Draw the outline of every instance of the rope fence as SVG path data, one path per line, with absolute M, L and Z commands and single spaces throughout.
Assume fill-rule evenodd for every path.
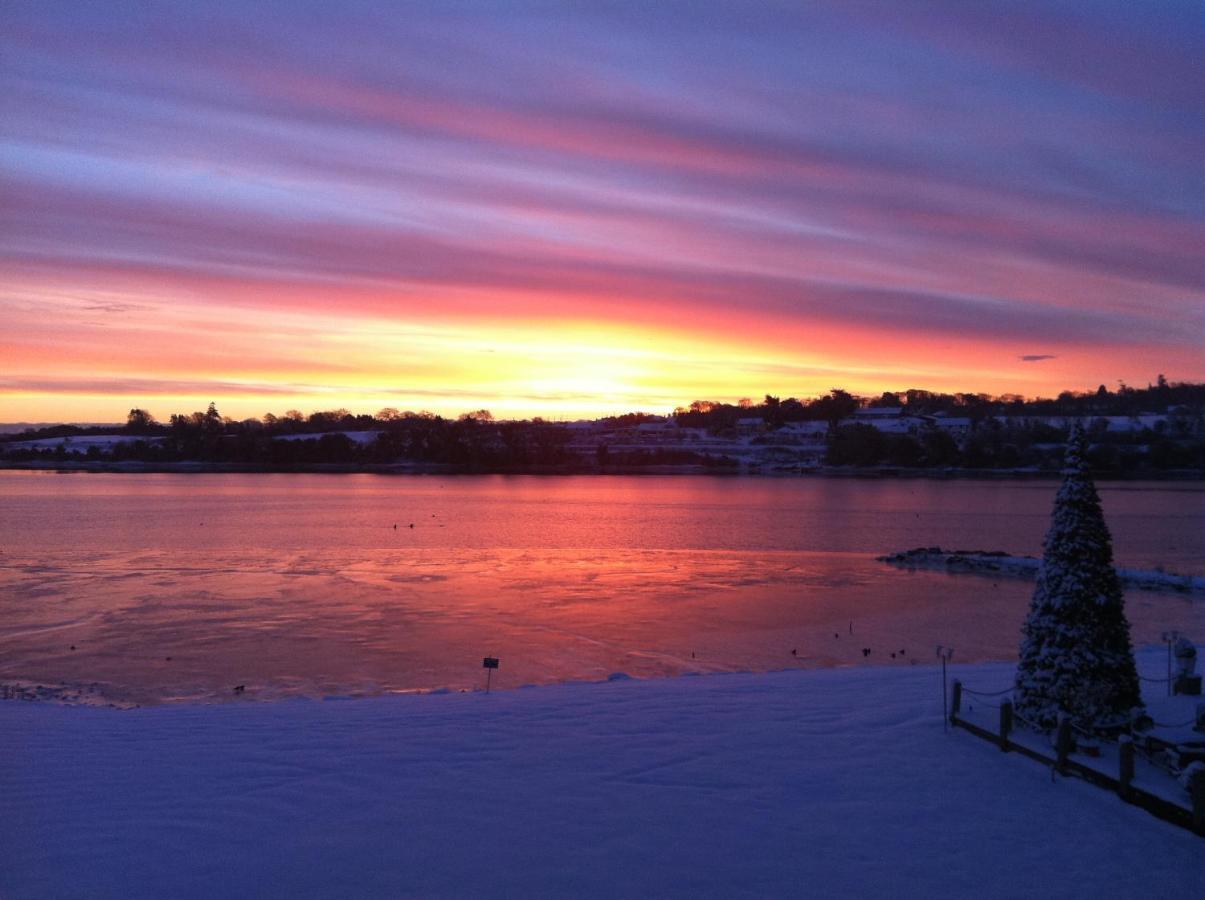
M 1015 689 L 1015 687 L 1011 686 L 1002 690 L 993 692 L 977 691 L 969 688 L 964 685 L 962 689 L 964 693 L 977 696 L 988 697 L 1000 696 L 1005 694 L 1012 693 Z
M 1184 722 L 1172 724 L 1158 722 L 1152 719 L 1153 724 L 1158 727 L 1165 728 L 1180 728 L 1195 724 L 1196 721 L 1195 717 Z
M 1025 718 L 1014 710 L 1014 718 L 1032 731 L 1045 734 L 1046 730 L 1042 729 L 1039 725 Z
M 1078 733 L 1090 739 L 1096 740 L 1099 736 L 1078 724 L 1072 719 L 1070 723 L 1071 728 Z
M 961 689 L 963 694 L 970 697 L 983 698 L 997 697 L 1012 693 L 1015 687 L 1009 687 L 999 691 L 978 691 L 968 688 L 964 685 Z M 980 699 L 976 702 L 981 706 L 993 709 L 1000 709 L 1001 704 L 996 703 L 992 703 L 984 699 Z M 971 705 L 969 702 L 968 709 Z
M 1014 709 L 1013 718 L 1033 731 L 1045 734 L 1050 732 L 1051 728 L 1044 728 L 1021 715 Z M 1171 729 L 1187 727 L 1196 724 L 1196 717 L 1177 723 L 1168 723 L 1150 720 L 1155 727 Z M 1099 739 L 1100 735 L 1080 725 L 1073 720 L 1069 720 L 1070 727 L 1083 736 L 1092 739 Z M 961 693 L 977 697 L 998 696 L 1011 690 L 992 693 L 979 692 L 963 687 Z M 1000 709 L 1002 704 L 995 704 L 980 700 L 979 705 L 994 709 Z
M 1051 779 L 1058 775 L 1077 777 L 1118 794 L 1124 801 L 1141 807 L 1160 818 L 1205 836 L 1205 774 L 1186 767 L 1196 755 L 1195 749 L 1187 755 L 1173 734 L 1164 737 L 1133 729 L 1137 722 L 1096 732 L 1064 715 L 1059 717 L 1057 728 L 1044 727 L 1017 713 L 1011 698 L 1002 699 L 1016 690 L 1012 687 L 996 691 L 976 691 L 954 680 L 948 723 L 998 746 L 1003 752 L 1016 752 L 1051 768 Z M 1188 793 L 1188 806 L 1148 784 L 1134 766 L 1138 758 L 1154 772 L 1178 780 Z M 977 705 L 998 711 L 999 723 L 983 721 L 987 714 L 962 716 L 963 704 L 969 713 Z M 1195 724 L 1196 718 L 1180 723 L 1152 722 L 1156 728 L 1176 729 Z M 1017 727 L 1041 738 L 1040 742 L 1013 734 Z M 1115 751 L 1102 758 L 1102 742 L 1112 744 Z M 985 698 L 1002 698 L 999 704 L 990 702 Z
M 1161 751 L 1157 752 L 1153 752 L 1145 747 L 1136 745 L 1135 750 L 1140 755 L 1152 766 L 1158 769 L 1171 777 L 1177 777 L 1178 773 L 1172 766 L 1165 753 Z
M 988 703 L 984 698 L 998 697 L 1014 693 L 1016 688 L 1012 686 L 996 691 L 983 691 L 970 688 L 963 684 L 960 689 L 962 694 L 971 697 L 978 698 L 979 705 L 985 707 L 993 709 L 1000 709 L 1001 704 Z M 1026 719 L 1014 710 L 1013 716 L 1016 720 L 1032 730 L 1044 733 L 1048 733 L 1051 729 L 1042 727 Z M 1153 725 L 1160 728 L 1180 728 L 1194 725 L 1196 721 L 1195 717 L 1179 723 L 1167 723 L 1151 720 Z M 1096 739 L 1098 735 L 1071 720 L 1071 726 L 1074 730 L 1087 737 Z M 1145 681 L 1161 683 L 1166 683 L 1171 679 L 1163 678 L 1149 678 L 1140 675 L 1139 678 Z

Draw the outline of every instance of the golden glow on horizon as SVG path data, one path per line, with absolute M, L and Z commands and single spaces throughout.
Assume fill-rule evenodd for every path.
M 69 4 L 10 4 L 12 27 L 0 29 L 4 103 L 0 262 L 0 420 L 115 421 L 136 405 L 161 418 L 214 403 L 235 418 L 296 409 L 425 409 L 448 416 L 486 407 L 499 416 L 570 418 L 636 410 L 663 412 L 693 401 L 916 389 L 1038 396 L 1155 380 L 1205 381 L 1205 296 L 1197 123 L 1200 40 L 1161 14 L 1058 9 L 1016 34 L 999 27 L 1009 16 L 985 3 L 916 19 L 900 42 L 898 10 L 790 4 L 750 18 L 713 14 L 583 15 L 569 3 L 528 15 L 475 3 L 416 16 L 378 11 L 321 22 L 238 5 L 178 4 L 166 17 L 106 8 L 95 21 Z M 1070 48 L 1063 64 L 1033 55 L 1042 35 Z M 254 54 L 228 36 L 255 33 Z M 1128 36 L 1124 60 L 1115 52 L 1118 28 Z
M 233 290 L 223 303 L 187 290 L 148 285 L 123 292 L 95 286 L 74 290 L 33 281 L 15 286 L 16 319 L 0 341 L 7 372 L 0 382 L 0 421 L 120 421 L 129 408 L 142 406 L 161 419 L 216 403 L 224 414 L 239 418 L 341 407 L 369 413 L 388 407 L 450 415 L 487 407 L 498 417 L 572 419 L 641 410 L 664 413 L 697 399 L 733 400 L 764 395 L 811 397 L 838 386 L 862 395 L 909 388 L 1053 395 L 1066 388 L 1091 388 L 1083 373 L 1109 369 L 1107 351 L 1052 346 L 1056 358 L 1034 365 L 1017 359 L 1029 346 L 1010 347 L 979 338 L 911 333 L 903 341 L 894 331 L 833 322 L 774 322 L 713 310 L 681 323 L 681 308 L 649 306 L 622 322 L 591 314 L 589 298 L 565 297 L 556 315 L 503 318 L 486 310 L 462 311 L 460 304 L 482 301 L 472 294 L 436 296 L 450 304 L 424 316 L 385 314 L 392 295 L 352 294 L 359 307 L 337 312 L 338 304 L 273 305 L 274 299 Z M 547 304 L 548 298 L 511 295 L 510 306 Z M 1164 371 L 1168 361 L 1151 359 L 1152 372 Z M 333 288 L 325 295 L 335 300 L 346 295 Z

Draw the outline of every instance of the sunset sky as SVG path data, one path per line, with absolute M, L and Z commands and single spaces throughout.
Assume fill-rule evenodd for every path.
M 216 403 L 233 417 L 339 407 L 370 413 L 385 406 L 453 414 L 486 406 L 497 415 L 568 418 L 639 409 L 662 412 L 694 400 L 921 388 L 1052 395 L 1061 390 L 1205 378 L 1205 11 L 1200 2 L 883 2 L 240 3 L 4 2 L 0 24 L 0 421 L 119 421 L 135 405 L 162 417 Z

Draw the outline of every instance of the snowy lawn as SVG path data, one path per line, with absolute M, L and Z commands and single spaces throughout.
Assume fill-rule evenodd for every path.
M 1188 897 L 1205 885 L 1205 840 L 1126 805 L 1108 792 L 1074 780 L 1052 779 L 1048 769 L 958 730 L 942 733 L 938 671 L 928 667 L 804 671 L 553 686 L 483 694 L 420 695 L 347 701 L 152 707 L 128 711 L 0 702 L 0 897 L 200 897 L 526 896 Z M 1011 665 L 952 666 L 970 684 L 1008 684 Z

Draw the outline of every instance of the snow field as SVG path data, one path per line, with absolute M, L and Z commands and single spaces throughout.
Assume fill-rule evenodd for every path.
M 74 450 L 85 451 L 95 446 L 102 452 L 111 453 L 118 444 L 131 444 L 141 441 L 151 444 L 162 442 L 162 437 L 123 434 L 112 434 L 108 435 L 78 435 L 67 437 L 44 438 L 35 440 L 7 443 L 0 445 L 0 450 L 19 450 L 30 449 L 37 450 L 56 449 L 61 446 L 70 451 Z
M 938 669 L 913 667 L 800 671 L 566 685 L 492 693 L 384 697 L 350 701 L 150 707 L 130 711 L 0 702 L 1 896 L 8 898 L 71 897 L 663 896 L 1052 897 L 1191 896 L 1205 881 L 1205 842 L 1080 781 L 1052 778 L 1045 768 L 958 730 L 942 733 Z M 951 674 L 974 686 L 1008 685 L 1012 665 L 953 666 Z

